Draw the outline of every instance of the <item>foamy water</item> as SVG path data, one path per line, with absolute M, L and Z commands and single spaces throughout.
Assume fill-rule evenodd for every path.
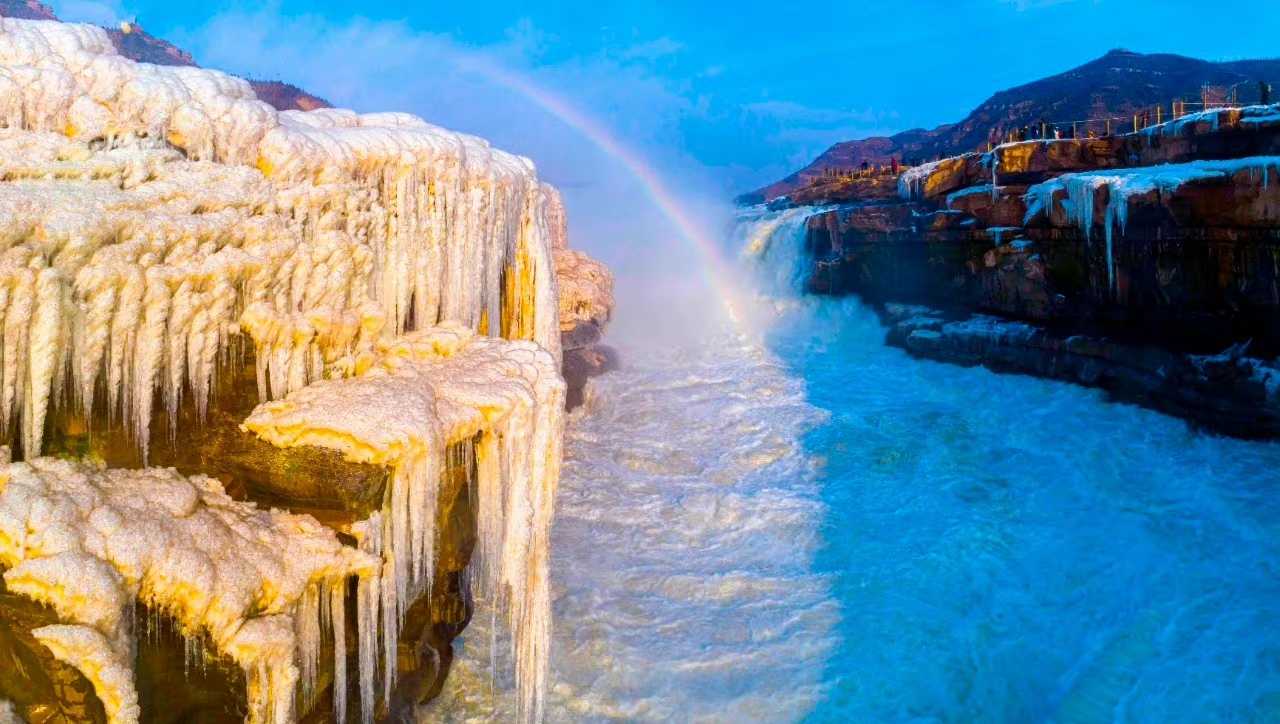
M 803 389 L 765 350 L 728 333 L 682 350 L 622 350 L 628 368 L 598 380 L 591 408 L 571 422 L 553 541 L 554 645 L 550 721 L 687 721 L 798 720 L 818 703 L 824 660 L 833 649 L 837 612 L 828 577 L 812 573 L 823 510 L 814 459 L 800 447 L 800 437 L 824 418 L 804 401 Z M 461 656 L 445 696 L 430 712 L 450 720 L 503 720 L 508 712 L 501 670 L 491 687 L 487 665 L 488 636 L 483 615 L 464 636 Z
M 555 630 L 550 721 L 985 722 L 1270 722 L 1280 716 L 1280 447 L 1200 435 L 1175 418 L 1107 401 L 1102 393 L 1070 385 L 916 360 L 883 344 L 884 328 L 855 300 L 817 300 L 786 293 L 794 282 L 803 214 L 757 214 L 744 220 L 734 243 L 761 272 L 764 344 L 727 333 L 664 348 L 626 348 L 627 370 L 599 379 L 592 411 L 572 421 L 554 541 Z M 449 721 L 505 721 L 508 674 L 488 671 L 489 632 L 481 615 L 466 635 L 447 692 L 431 712 Z

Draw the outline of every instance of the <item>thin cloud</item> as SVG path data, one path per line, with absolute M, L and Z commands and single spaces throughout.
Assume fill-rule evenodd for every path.
M 666 36 L 631 46 L 621 52 L 620 57 L 625 60 L 655 60 L 676 55 L 683 50 L 684 45 Z

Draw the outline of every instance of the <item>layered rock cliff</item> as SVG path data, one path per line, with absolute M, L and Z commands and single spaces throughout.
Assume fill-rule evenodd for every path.
M 0 425 L 14 456 L 0 471 L 0 654 L 23 665 L 0 668 L 0 694 L 24 719 L 117 722 L 245 719 L 250 721 L 353 720 L 398 717 L 437 690 L 455 637 L 480 597 L 508 623 L 522 719 L 541 718 L 549 643 L 548 537 L 558 477 L 566 386 L 560 372 L 562 340 L 584 324 L 601 330 L 613 312 L 609 271 L 566 247 L 563 204 L 528 161 L 404 114 L 362 114 L 336 109 L 282 112 L 258 99 L 248 82 L 212 70 L 133 62 L 99 27 L 0 18 Z
M 854 293 L 882 306 L 895 328 L 890 340 L 922 356 L 1067 379 L 1109 389 L 1121 398 L 1160 408 L 1239 436 L 1280 436 L 1280 368 L 1270 361 L 1280 355 L 1280 106 L 1257 106 L 1199 113 L 1119 137 L 1005 144 L 986 154 L 968 154 L 910 169 L 901 175 L 898 199 L 860 199 L 809 219 L 807 247 L 815 260 L 809 287 L 821 293 Z

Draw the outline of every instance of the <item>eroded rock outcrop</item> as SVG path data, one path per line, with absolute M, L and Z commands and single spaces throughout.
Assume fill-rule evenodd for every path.
M 568 248 L 568 221 L 559 192 L 547 184 L 543 189 L 547 199 L 547 217 L 554 250 L 556 270 L 560 291 L 561 344 L 563 357 L 562 371 L 568 386 L 566 404 L 571 409 L 581 406 L 585 401 L 586 389 L 590 379 L 615 369 L 618 363 L 616 352 L 599 344 L 613 316 L 615 304 L 613 296 L 614 278 L 608 267 L 584 253 Z

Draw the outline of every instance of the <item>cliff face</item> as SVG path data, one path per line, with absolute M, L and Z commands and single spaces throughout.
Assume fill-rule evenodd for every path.
M 1211 62 L 1174 55 L 1148 55 L 1114 50 L 1103 57 L 1067 72 L 995 94 L 962 121 L 930 130 L 913 129 L 891 137 L 842 142 L 831 147 L 806 168 L 774 184 L 739 198 L 740 204 L 764 203 L 802 189 L 829 168 L 856 168 L 864 161 L 874 164 L 888 164 L 891 158 L 933 158 L 950 156 L 984 147 L 990 139 L 1003 140 L 1009 131 L 1038 124 L 1041 120 L 1066 121 L 1105 117 L 1127 117 L 1144 108 L 1162 105 L 1167 109 L 1174 98 L 1199 101 L 1203 84 L 1211 85 L 1211 101 L 1222 102 L 1227 88 L 1234 86 L 1241 105 L 1259 101 L 1258 80 L 1280 86 L 1280 59 L 1224 62 Z M 1101 137 L 1104 124 L 1079 125 L 1080 136 L 1093 129 Z
M 1052 376 L 1105 387 L 1127 399 L 1165 409 L 1240 436 L 1280 436 L 1280 372 L 1268 361 L 1280 354 L 1280 106 L 1209 111 L 1121 137 L 1007 144 L 990 153 L 955 157 L 907 171 L 900 180 L 900 199 L 867 202 L 811 217 L 807 244 L 816 261 L 810 287 L 819 293 L 856 294 L 892 310 L 893 341 L 922 356 Z M 927 304 L 933 311 L 905 308 L 902 304 Z M 974 322 L 972 313 L 993 315 Z
M 0 658 L 24 663 L 0 669 L 0 695 L 25 719 L 123 722 L 225 720 L 229 711 L 252 722 L 400 719 L 437 690 L 449 662 L 451 640 L 467 624 L 473 600 L 488 600 L 509 632 L 521 719 L 540 720 L 550 640 L 549 533 L 559 472 L 566 389 L 560 370 L 562 337 L 586 323 L 600 330 L 613 312 L 609 271 L 567 248 L 562 205 L 529 161 L 405 114 L 275 110 L 239 78 L 182 64 L 152 65 L 125 59 L 100 27 L 0 18 L 0 361 L 0 430 L 8 459 L 0 460 Z

